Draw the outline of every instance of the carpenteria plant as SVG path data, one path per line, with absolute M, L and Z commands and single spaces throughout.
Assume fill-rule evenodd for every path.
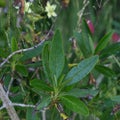
M 45 72 L 48 80 L 48 85 L 44 82 L 37 79 L 35 79 L 31 81 L 31 85 L 36 93 L 41 90 L 45 91 L 46 95 L 43 97 L 43 101 L 38 106 L 39 110 L 40 109 L 44 107 L 47 107 L 46 105 L 50 105 L 48 107 L 53 107 L 51 106 L 55 105 L 63 118 L 63 119 L 67 119 L 69 117 L 62 115 L 64 114 L 64 110 L 60 108 L 59 109 L 59 104 L 64 105 L 69 109 L 73 111 L 84 115 L 88 115 L 89 113 L 89 111 L 86 105 L 80 100 L 75 96 L 75 93 L 71 94 L 71 89 L 68 87 L 72 86 L 72 90 L 74 90 L 73 84 L 77 83 L 85 77 L 94 67 L 98 61 L 98 56 L 93 56 L 80 62 L 77 66 L 73 67 L 65 76 L 64 70 L 66 65 L 65 64 L 65 56 L 63 50 L 62 40 L 61 35 L 59 31 L 56 31 L 56 32 L 52 41 L 53 42 L 47 42 L 44 46 L 42 54 L 42 61 L 44 69 Z M 47 104 L 42 104 L 45 103 Z
M 118 29 L 120 29 L 120 24 L 111 18 L 112 10 L 112 4 L 115 12 L 116 10 L 117 0 L 112 1 L 96 0 L 60 0 L 62 1 L 54 0 L 8 0 L 0 0 L 0 53 L 0 120 L 9 120 L 7 119 L 16 120 L 119 120 L 120 116 L 120 89 L 119 85 L 120 71 L 120 42 L 119 44 L 120 37 Z M 116 29 L 113 30 L 112 26 L 117 26 Z M 117 17 L 117 9 L 116 15 Z

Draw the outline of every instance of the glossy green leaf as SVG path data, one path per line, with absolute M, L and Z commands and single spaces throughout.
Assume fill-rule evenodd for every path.
M 87 107 L 81 100 L 76 98 L 77 97 L 69 96 L 63 96 L 61 99 L 62 103 L 70 110 L 83 115 L 85 116 L 89 115 L 89 111 Z
M 120 53 L 120 43 L 115 43 L 113 44 L 108 46 L 104 49 L 102 50 L 100 54 L 100 58 L 107 57 L 114 54 Z
M 23 65 L 16 65 L 16 67 L 15 68 L 18 73 L 25 77 L 29 76 L 28 75 L 28 72 L 26 67 Z
M 75 88 L 71 90 L 72 91 L 67 92 L 67 94 L 72 96 L 79 97 L 84 98 L 82 97 L 92 96 L 93 97 L 97 95 L 98 94 L 98 90 L 86 89 L 81 89 Z
M 64 57 L 64 52 L 62 40 L 61 35 L 59 30 L 58 29 L 55 33 L 54 38 L 53 37 L 50 53 L 49 62 L 49 66 L 51 73 L 53 77 L 55 76 L 57 80 L 61 74 L 64 67 L 65 58 Z
M 13 53 L 15 51 L 18 50 L 18 47 L 16 39 L 13 37 L 11 41 L 11 47 Z
M 48 91 L 49 92 L 53 90 L 52 87 L 48 86 L 47 83 L 42 80 L 37 79 L 33 79 L 32 81 L 31 79 L 30 85 L 34 88 L 39 90 L 39 91 L 43 90 L 44 91 Z
M 98 61 L 99 57 L 96 55 L 97 56 L 93 56 L 82 61 L 78 64 L 79 65 L 75 67 L 70 70 L 66 76 L 65 81 L 66 79 L 69 83 L 67 84 L 70 85 L 78 82 L 84 78 L 84 77 L 88 75 L 88 74 L 94 67 Z
M 114 96 L 110 99 L 115 102 L 120 103 L 120 95 L 116 95 L 118 96 Z
M 50 50 L 49 43 L 45 44 L 45 45 L 42 52 L 42 62 L 45 74 L 50 81 L 50 75 L 49 62 L 49 52 Z
M 115 74 L 113 70 L 105 66 L 99 65 L 98 65 L 95 67 L 97 71 L 107 76 L 107 77 L 111 77 L 115 76 Z
M 104 49 L 107 45 L 110 40 L 111 40 L 112 32 L 110 32 L 106 34 L 99 42 L 95 50 L 95 53 L 97 53 Z
M 94 46 L 91 34 L 87 24 L 85 20 L 83 20 L 82 23 L 82 32 L 78 33 L 80 32 L 76 32 L 75 31 L 74 36 L 76 39 L 80 49 L 85 57 L 87 57 L 91 56 L 94 52 Z
M 50 96 L 47 96 L 43 98 L 38 106 L 37 105 L 37 110 L 40 110 L 46 107 L 50 104 L 51 100 Z

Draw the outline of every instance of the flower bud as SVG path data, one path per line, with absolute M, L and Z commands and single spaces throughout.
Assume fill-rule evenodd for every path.
M 91 20 L 87 20 L 87 23 L 91 33 L 93 34 L 94 32 L 94 26 Z
M 112 41 L 115 42 L 120 42 L 120 35 L 119 34 L 115 32 L 116 33 L 113 33 L 112 37 Z

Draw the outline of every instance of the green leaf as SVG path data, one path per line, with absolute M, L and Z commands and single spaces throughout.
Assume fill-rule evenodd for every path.
M 30 59 L 41 54 L 44 43 L 42 44 L 36 48 L 33 49 L 25 52 L 23 52 L 23 57 L 19 60 L 24 61 Z
M 22 76 L 27 77 L 28 76 L 28 72 L 25 66 L 21 65 L 16 65 L 15 67 L 16 71 L 22 75 Z
M 48 96 L 44 97 L 41 101 L 41 103 L 37 106 L 37 110 L 40 110 L 46 107 L 50 104 L 51 100 L 50 96 Z
M 42 80 L 37 79 L 33 79 L 32 81 L 31 79 L 30 85 L 34 88 L 40 91 L 43 90 L 44 91 L 48 91 L 49 92 L 53 90 L 52 87 L 48 86 L 47 83 Z
M 45 74 L 50 81 L 50 75 L 49 62 L 49 52 L 50 50 L 49 43 L 45 44 L 45 45 L 42 52 L 42 62 Z
M 88 56 L 92 55 L 94 52 L 94 43 L 93 42 L 91 33 L 89 28 L 87 24 L 85 19 L 83 19 L 82 24 L 82 40 L 84 43 L 88 51 L 89 51 L 89 55 Z
M 6 35 L 7 33 L 2 28 L 0 28 L 0 47 L 3 50 L 3 48 L 7 47 L 7 43 L 6 42 L 7 41 L 7 35 Z M 3 51 L 2 53 L 4 54 L 4 57 L 6 55 Z M 0 51 L 1 52 L 1 51 Z
M 33 91 L 39 95 L 40 96 L 46 95 L 45 94 L 45 92 L 44 91 L 40 91 L 40 89 L 34 88 L 32 88 L 32 92 Z M 47 93 L 46 92 L 46 94 L 47 94 Z
M 97 95 L 98 94 L 98 90 L 86 89 L 80 89 L 77 88 L 73 89 L 70 91 L 66 93 L 71 96 L 78 97 L 80 98 L 81 96 L 81 98 L 89 96 L 93 96 L 93 97 Z
M 82 23 L 82 32 L 81 33 L 77 32 L 74 33 L 74 37 L 75 37 L 78 43 L 80 49 L 85 57 L 89 57 L 89 56 L 93 55 L 94 51 L 94 46 L 91 34 L 87 24 L 85 20 L 83 20 Z
M 64 67 L 64 63 L 65 61 L 64 56 L 64 52 L 62 40 L 61 35 L 59 30 L 58 29 L 55 33 L 54 38 L 53 37 L 50 53 L 49 62 L 49 66 L 51 73 L 54 78 L 55 75 L 56 79 L 58 79 L 61 74 Z
M 102 50 L 100 54 L 100 58 L 107 57 L 114 54 L 120 53 L 120 43 L 115 43 L 113 44 L 108 46 L 104 49 Z
M 98 56 L 97 55 L 92 57 L 91 57 L 84 60 L 79 63 L 78 66 L 71 69 L 66 76 L 65 81 L 66 79 L 69 83 L 67 84 L 70 85 L 78 82 L 83 79 L 87 74 L 88 76 L 88 74 L 94 67 L 98 61 Z
M 34 22 L 38 21 L 39 20 L 45 18 L 42 16 L 39 15 L 41 14 L 31 13 L 33 14 L 28 14 L 27 16 L 29 19 L 30 20 Z
M 6 5 L 6 0 L 0 0 L 0 7 L 5 7 Z
M 77 113 L 81 114 L 85 116 L 88 116 L 89 115 L 89 111 L 87 107 L 81 100 L 76 98 L 77 97 L 69 96 L 65 96 L 61 97 L 61 100 L 64 105 L 69 109 Z
M 35 113 L 33 108 L 27 108 L 26 119 L 27 120 L 40 120 L 40 116 L 37 115 L 37 113 L 36 111 Z M 34 115 L 33 113 L 34 111 Z
M 11 47 L 13 53 L 15 51 L 18 50 L 18 47 L 16 39 L 13 37 L 11 43 Z
M 95 50 L 95 54 L 99 52 L 105 48 L 110 40 L 111 40 L 112 32 L 110 32 L 106 34 L 99 42 Z
M 115 102 L 120 103 L 120 95 L 116 95 L 118 96 L 114 96 L 110 99 Z
M 37 68 L 37 67 L 42 65 L 42 63 L 43 62 L 40 61 L 36 62 L 24 65 L 26 66 L 26 67 Z
M 96 65 L 95 67 L 97 71 L 103 74 L 108 77 L 112 77 L 116 75 L 115 74 L 114 71 L 107 67 L 100 65 Z

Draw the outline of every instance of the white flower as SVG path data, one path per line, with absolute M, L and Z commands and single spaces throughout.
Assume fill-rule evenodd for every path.
M 30 2 L 25 2 L 25 7 L 24 12 L 29 13 L 33 12 L 32 11 L 30 7 L 32 3 Z M 20 6 L 15 6 L 14 5 L 15 9 L 19 10 L 20 8 Z M 19 12 L 18 10 L 17 13 Z
M 25 12 L 29 13 L 33 12 L 32 11 L 30 7 L 32 3 L 30 2 L 25 2 Z
M 45 9 L 45 10 L 47 13 L 48 18 L 51 18 L 52 16 L 55 17 L 58 15 L 55 13 L 56 5 L 50 5 L 49 1 L 48 1 L 46 6 Z

